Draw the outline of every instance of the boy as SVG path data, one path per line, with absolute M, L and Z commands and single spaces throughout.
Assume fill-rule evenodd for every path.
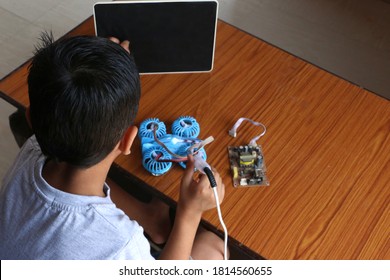
M 129 51 L 129 41 L 120 43 L 115 39 L 110 40 L 96 37 L 73 37 L 54 42 L 50 36 L 46 35 L 41 37 L 43 43 L 34 56 L 28 78 L 30 105 L 26 113 L 35 134 L 23 146 L 15 162 L 4 179 L 0 197 L 0 259 L 152 259 L 149 243 L 144 236 L 142 227 L 117 208 L 110 199 L 110 189 L 105 182 L 109 168 L 117 156 L 129 153 L 138 129 L 132 124 L 137 112 L 140 95 L 140 84 L 138 72 Z M 193 157 L 189 156 L 187 167 L 182 179 L 174 226 L 159 259 L 189 259 L 222 258 L 222 240 L 203 232 L 195 237 L 202 212 L 215 206 L 214 198 L 207 178 L 203 175 L 196 182 L 193 178 Z M 219 175 L 215 172 L 220 198 L 224 196 L 224 186 Z

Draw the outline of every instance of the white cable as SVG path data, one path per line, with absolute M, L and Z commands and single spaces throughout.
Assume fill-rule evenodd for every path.
M 201 172 L 201 173 L 206 174 L 209 180 L 210 180 L 211 188 L 213 190 L 216 203 L 216 206 L 219 219 L 221 225 L 224 231 L 224 260 L 228 260 L 228 231 L 223 219 L 221 211 L 219 197 L 217 191 L 217 185 L 209 164 L 202 158 L 200 154 L 196 154 L 195 156 L 194 154 L 194 164 L 195 168 Z
M 246 118 L 241 118 L 239 119 L 238 119 L 234 126 L 233 126 L 231 130 L 229 130 L 229 135 L 233 136 L 231 137 L 236 137 L 237 133 L 236 131 L 241 124 L 244 120 L 251 122 L 254 125 L 259 126 L 263 128 L 263 132 L 259 135 L 255 137 L 250 141 L 249 146 L 257 146 L 257 145 L 256 141 L 260 139 L 261 137 L 265 135 L 266 131 L 266 127 L 261 123 L 253 121 L 253 120 Z
M 217 192 L 216 187 L 213 187 L 214 196 L 215 196 L 217 210 L 220 223 L 221 224 L 224 231 L 224 260 L 227 260 L 228 258 L 227 254 L 228 248 L 228 233 L 227 228 L 223 220 L 223 219 L 220 207 L 219 197 Z

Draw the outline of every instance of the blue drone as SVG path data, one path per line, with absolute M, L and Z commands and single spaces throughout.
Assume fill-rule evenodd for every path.
M 204 141 L 196 138 L 200 132 L 200 128 L 198 123 L 193 117 L 187 116 L 182 116 L 173 122 L 172 129 L 172 134 L 166 134 L 166 125 L 157 118 L 150 118 L 143 121 L 140 125 L 139 132 L 139 136 L 141 140 L 142 154 L 143 159 L 142 162 L 145 169 L 155 176 L 159 176 L 164 174 L 169 171 L 175 161 L 178 163 L 184 168 L 188 153 L 199 154 L 206 161 L 206 153 L 203 147 L 205 145 Z

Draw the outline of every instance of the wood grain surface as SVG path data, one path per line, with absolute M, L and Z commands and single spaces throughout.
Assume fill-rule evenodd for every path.
M 214 70 L 210 73 L 157 75 L 145 75 L 141 77 L 142 95 L 139 112 L 136 121 L 137 125 L 146 118 L 156 117 L 165 122 L 169 131 L 173 120 L 182 115 L 195 116 L 201 128 L 200 138 L 214 137 L 215 141 L 206 147 L 208 162 L 220 172 L 226 186 L 226 195 L 222 205 L 222 212 L 231 236 L 265 257 L 271 259 L 390 259 L 390 102 L 263 42 L 223 22 L 219 22 L 218 27 Z M 270 183 L 270 187 L 246 188 L 233 188 L 226 148 L 230 145 L 247 144 L 251 138 L 260 133 L 260 129 L 245 122 L 239 129 L 237 138 L 230 138 L 228 131 L 239 117 L 246 117 L 266 124 L 268 132 L 258 142 L 263 148 Z M 179 185 L 183 170 L 177 165 L 165 175 L 158 177 L 151 176 L 142 166 L 140 142 L 136 140 L 130 156 L 118 158 L 116 162 L 131 173 L 175 201 L 178 197 Z M 28 105 L 26 81 L 26 64 L 0 82 L 0 90 L 24 105 Z M 204 213 L 204 219 L 220 229 L 219 221 L 215 209 Z M 90 19 L 72 34 L 93 34 L 93 24 Z

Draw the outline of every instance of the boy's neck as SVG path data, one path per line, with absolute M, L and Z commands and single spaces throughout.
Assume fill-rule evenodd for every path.
M 110 165 L 104 162 L 102 162 L 89 168 L 85 169 L 73 166 L 63 162 L 59 163 L 54 161 L 48 160 L 43 168 L 42 176 L 48 184 L 55 188 L 65 192 L 78 195 L 93 196 L 98 196 L 105 197 L 106 195 L 103 189 Z

